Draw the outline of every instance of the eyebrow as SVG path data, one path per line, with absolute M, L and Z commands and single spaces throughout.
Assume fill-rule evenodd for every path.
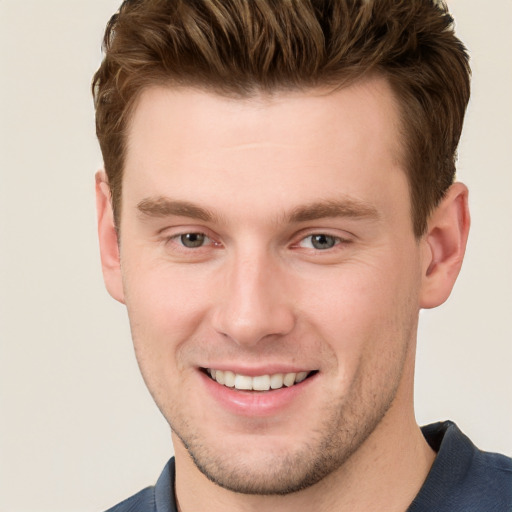
M 377 220 L 379 217 L 378 211 L 372 206 L 364 202 L 347 198 L 339 200 L 329 200 L 316 202 L 298 207 L 292 210 L 288 217 L 288 221 L 292 223 L 304 222 L 326 218 L 331 218 L 344 217 L 358 219 Z
M 211 211 L 187 201 L 175 200 L 165 197 L 156 197 L 154 198 L 146 198 L 138 203 L 137 208 L 143 215 L 150 217 L 157 217 L 180 216 L 187 217 L 203 221 L 213 221 L 216 217 Z
M 343 217 L 357 219 L 377 220 L 379 216 L 378 211 L 372 206 L 364 202 L 348 198 L 319 201 L 304 205 L 298 206 L 285 215 L 284 220 L 289 223 L 298 223 L 327 218 L 334 218 Z M 181 216 L 207 222 L 217 221 L 219 217 L 209 210 L 187 201 L 171 199 L 163 196 L 146 198 L 138 203 L 137 208 L 145 217 L 158 217 Z

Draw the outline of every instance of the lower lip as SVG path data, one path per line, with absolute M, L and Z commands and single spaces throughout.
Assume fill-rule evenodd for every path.
M 242 391 L 227 387 L 218 383 L 201 371 L 199 371 L 200 375 L 207 390 L 224 409 L 233 414 L 250 417 L 266 417 L 275 415 L 298 401 L 317 378 L 318 374 L 313 375 L 301 382 L 292 386 L 266 392 L 256 391 Z

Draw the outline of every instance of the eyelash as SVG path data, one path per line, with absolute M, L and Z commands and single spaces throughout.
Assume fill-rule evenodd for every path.
M 297 245 L 300 247 L 303 247 L 302 245 L 306 240 L 310 239 L 310 247 L 304 247 L 305 248 L 310 249 L 321 252 L 327 251 L 336 247 L 344 243 L 348 243 L 350 241 L 338 236 L 327 234 L 329 233 L 314 233 L 302 238 Z M 314 238 L 321 238 L 328 239 L 333 243 L 331 246 L 321 249 L 315 246 Z
M 219 247 L 222 245 L 220 243 L 215 241 L 209 236 L 205 233 L 198 231 L 188 231 L 190 232 L 181 233 L 167 237 L 165 238 L 164 243 L 173 243 L 181 249 L 178 250 L 187 251 L 192 251 L 206 247 L 204 243 L 198 246 L 194 247 L 188 247 L 184 245 L 183 241 L 183 237 L 190 236 L 188 235 L 204 236 L 204 241 L 209 241 L 211 246 L 215 247 Z
M 325 252 L 329 252 L 339 246 L 350 244 L 352 240 L 324 232 L 315 232 L 303 237 L 296 243 L 292 245 L 292 248 L 301 248 L 313 251 L 318 253 Z M 197 251 L 208 246 L 215 248 L 223 246 L 220 242 L 215 241 L 212 237 L 201 231 L 190 231 L 177 234 L 165 238 L 164 243 L 172 243 L 179 247 L 179 250 L 184 252 Z M 190 235 L 201 236 L 205 237 L 202 244 L 194 247 L 187 247 L 183 242 L 183 238 Z M 332 246 L 321 249 L 314 247 L 313 237 L 322 237 L 330 240 L 334 243 Z M 305 247 L 301 245 L 310 238 L 310 247 Z

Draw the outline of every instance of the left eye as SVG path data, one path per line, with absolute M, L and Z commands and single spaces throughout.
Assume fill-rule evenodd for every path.
M 301 247 L 310 248 L 318 250 L 323 250 L 330 249 L 336 245 L 340 242 L 339 238 L 334 236 L 323 234 L 314 234 L 316 235 L 311 235 L 303 239 L 299 244 Z
M 202 246 L 210 240 L 204 233 L 186 233 L 176 237 L 183 246 L 187 248 L 197 248 Z

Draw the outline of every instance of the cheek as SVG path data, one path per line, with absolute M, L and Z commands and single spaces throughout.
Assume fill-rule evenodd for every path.
M 161 273 L 140 272 L 133 274 L 127 273 L 125 280 L 125 296 L 135 354 L 140 371 L 150 393 L 165 418 L 173 418 L 183 406 L 181 393 L 177 391 L 184 386 L 190 376 L 186 371 L 180 355 L 180 348 L 197 335 L 197 327 L 200 323 L 200 313 L 199 294 L 185 294 L 183 290 L 190 287 L 186 281 L 177 277 L 175 279 L 165 278 Z
M 181 346 L 191 339 L 198 337 L 198 330 L 201 325 L 205 310 L 205 294 L 201 279 L 192 279 L 184 273 L 165 271 L 161 268 L 138 265 L 132 268 L 125 266 L 123 283 L 127 308 L 135 351 L 140 368 L 149 387 L 148 379 L 166 381 L 176 377 L 176 370 L 180 371 L 180 362 L 177 356 Z
M 200 314 L 203 306 L 205 281 L 199 273 L 193 273 L 163 265 L 151 265 L 146 263 L 125 268 L 123 283 L 127 306 L 131 317 L 135 317 L 139 323 L 143 323 L 150 329 L 157 329 L 173 327 L 173 331 L 178 334 L 187 322 L 192 322 L 195 316 Z
M 383 257 L 376 263 L 366 263 L 360 262 L 333 270 L 323 279 L 312 282 L 303 282 L 302 290 L 297 293 L 307 299 L 301 306 L 301 315 L 319 331 L 323 338 L 337 355 L 338 364 L 355 366 L 363 353 L 373 351 L 389 352 L 409 341 L 410 335 L 410 324 L 415 322 L 418 310 L 419 274 L 407 262 L 407 257 L 397 261 Z

